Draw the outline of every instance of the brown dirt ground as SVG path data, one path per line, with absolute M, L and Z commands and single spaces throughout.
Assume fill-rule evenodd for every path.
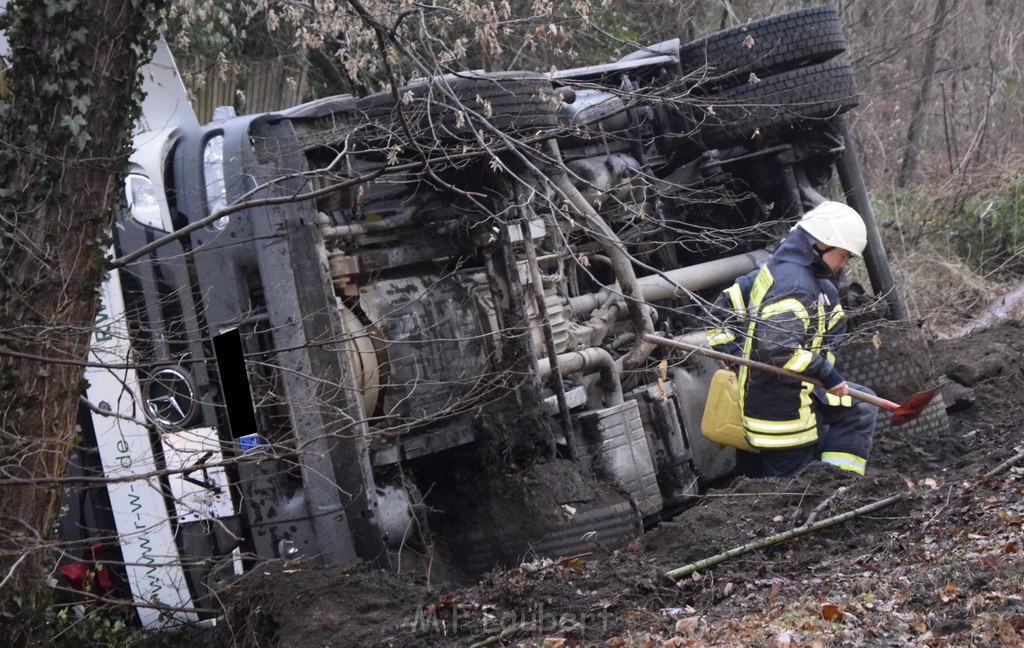
M 1019 323 L 1010 323 L 961 339 L 932 342 L 931 351 L 937 372 L 959 385 L 948 438 L 907 438 L 898 428 L 877 440 L 867 478 L 857 479 L 823 464 L 814 464 L 795 479 L 741 479 L 705 495 L 699 503 L 626 548 L 528 565 L 459 585 L 417 567 L 398 573 L 373 570 L 272 566 L 249 573 L 225 598 L 226 616 L 217 630 L 195 638 L 194 645 L 290 647 L 325 646 L 757 646 L 1024 646 L 1024 461 L 989 478 L 984 475 L 1024 448 L 1024 338 Z M 663 576 L 665 571 L 803 523 L 816 507 L 819 520 L 901 492 L 906 497 L 888 508 L 727 561 L 674 583 Z

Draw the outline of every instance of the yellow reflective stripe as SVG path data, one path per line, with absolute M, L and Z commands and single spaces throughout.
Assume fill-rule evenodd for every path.
M 743 417 L 743 422 L 744 428 L 753 433 L 776 434 L 788 434 L 816 428 L 816 419 L 812 412 L 806 412 L 801 408 L 801 418 L 785 421 L 773 421 L 757 419 L 750 417 Z
M 751 315 L 755 315 L 762 300 L 774 281 L 773 275 L 767 266 L 762 266 L 753 283 L 750 294 L 750 309 Z M 757 321 L 755 317 L 750 317 L 747 328 L 747 334 L 743 344 L 742 357 L 749 359 L 751 355 L 754 336 Z M 743 412 L 747 380 L 749 370 L 745 365 L 741 365 L 738 376 L 739 394 L 738 394 L 741 412 Z
M 812 340 L 811 349 L 816 352 L 820 352 L 822 346 L 824 335 L 832 330 L 839 322 L 845 314 L 841 304 L 836 304 L 827 318 L 825 313 L 824 304 L 818 304 L 818 331 Z M 830 362 L 835 363 L 835 357 L 830 352 L 826 352 L 826 357 Z
M 817 324 L 815 328 L 810 347 L 815 353 L 819 352 L 822 346 L 825 331 L 825 313 L 824 304 L 819 301 L 816 308 Z
M 830 331 L 837 325 L 839 321 L 845 314 L 844 310 L 841 304 L 836 304 L 831 313 L 826 330 Z
M 784 312 L 793 312 L 800 320 L 805 330 L 808 326 L 809 320 L 806 309 L 797 299 L 789 298 L 771 304 L 763 309 L 762 316 L 767 319 Z M 799 372 L 807 368 L 814 356 L 799 346 L 791 358 L 782 366 L 786 369 Z
M 761 448 L 781 448 L 798 446 L 812 443 L 818 439 L 816 429 L 797 434 L 777 435 L 773 436 L 760 434 L 746 430 L 746 437 L 751 446 Z
M 745 313 L 745 305 L 739 284 L 734 283 L 734 284 L 724 291 L 728 295 L 733 309 L 737 315 L 742 318 Z
M 762 301 L 774 282 L 774 278 L 768 266 L 766 265 L 761 267 L 750 289 L 749 306 L 749 320 L 743 347 L 742 357 L 749 359 L 751 355 L 755 331 L 757 324 L 757 314 Z M 747 382 L 749 370 L 745 365 L 741 365 L 738 377 L 739 388 L 738 392 L 741 414 L 743 416 Z
M 808 367 L 814 355 L 811 352 L 801 348 L 798 348 L 791 358 L 784 364 L 783 368 L 797 372 L 801 372 Z
M 822 461 L 836 466 L 844 470 L 850 471 L 862 476 L 865 474 L 867 461 L 863 458 L 849 453 L 831 452 L 823 452 L 821 458 Z
M 723 329 L 710 329 L 706 331 L 707 339 L 707 343 L 712 346 L 722 345 L 731 342 L 735 339 L 735 335 L 730 331 Z
M 848 395 L 840 397 L 826 392 L 827 402 L 829 405 L 834 406 L 851 407 L 853 403 L 852 401 L 852 397 Z
M 792 298 L 787 298 L 773 303 L 765 307 L 761 312 L 761 316 L 768 319 L 781 313 L 791 311 L 797 315 L 805 328 L 809 325 L 810 318 L 805 307 L 799 300 Z

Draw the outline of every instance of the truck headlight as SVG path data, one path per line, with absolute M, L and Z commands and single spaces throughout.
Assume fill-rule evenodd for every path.
M 223 135 L 218 135 L 211 138 L 204 147 L 203 162 L 204 176 L 208 213 L 213 214 L 227 206 L 227 196 L 224 171 L 224 158 L 223 154 L 224 140 Z M 215 221 L 212 226 L 221 231 L 228 225 L 229 217 L 225 216 Z
M 157 187 L 145 176 L 138 174 L 129 174 L 126 179 L 125 184 L 126 197 L 131 218 L 140 224 L 166 231 L 161 214 Z

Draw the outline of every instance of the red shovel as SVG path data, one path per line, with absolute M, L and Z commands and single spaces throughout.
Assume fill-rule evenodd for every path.
M 819 381 L 799 373 L 771 365 L 727 354 L 710 349 L 675 340 L 648 334 L 643 337 L 649 343 L 692 353 L 733 364 L 739 364 L 747 367 L 806 382 L 817 386 L 824 387 Z M 895 427 L 911 421 L 919 415 L 934 398 L 941 388 L 941 384 L 927 390 L 913 394 L 901 404 L 850 388 L 847 393 L 853 398 L 869 403 L 892 413 L 890 424 Z

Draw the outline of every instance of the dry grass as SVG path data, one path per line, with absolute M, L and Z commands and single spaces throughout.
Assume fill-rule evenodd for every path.
M 942 338 L 948 337 L 976 317 L 1009 288 L 1005 285 L 992 281 L 978 274 L 957 258 L 943 254 L 927 243 L 896 258 L 890 258 L 890 265 L 900 293 L 912 320 L 919 322 L 930 337 Z

